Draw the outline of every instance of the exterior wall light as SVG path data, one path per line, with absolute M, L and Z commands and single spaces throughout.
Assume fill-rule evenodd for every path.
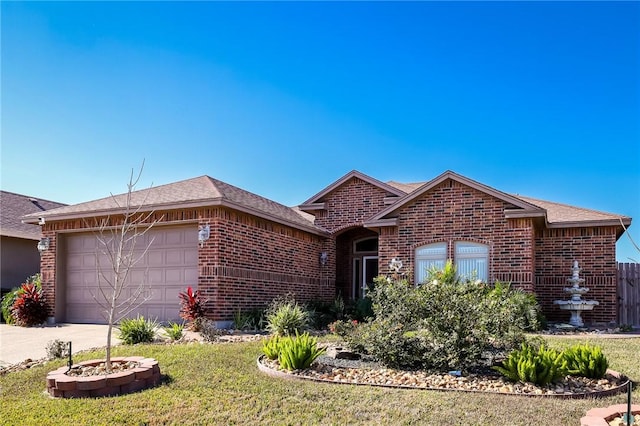
M 201 248 L 204 246 L 204 242 L 210 238 L 210 228 L 209 224 L 203 226 L 199 226 L 198 236 L 198 240 Z
M 47 236 L 46 238 L 41 238 L 37 245 L 37 248 L 40 253 L 49 249 L 50 244 L 50 240 Z
M 326 266 L 326 265 L 328 261 L 328 253 L 325 251 L 324 251 L 320 253 L 320 258 L 319 258 L 321 266 Z

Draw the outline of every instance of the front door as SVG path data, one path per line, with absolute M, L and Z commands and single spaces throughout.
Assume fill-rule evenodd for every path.
M 374 278 L 378 276 L 378 256 L 363 256 L 354 258 L 354 267 L 352 295 L 352 299 L 360 299 L 365 297 L 367 291 L 373 288 Z

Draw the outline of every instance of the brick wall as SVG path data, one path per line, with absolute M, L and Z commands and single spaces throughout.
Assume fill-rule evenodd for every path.
M 402 261 L 406 270 L 412 272 L 414 268 L 414 254 L 417 247 L 436 242 L 448 242 L 448 258 L 454 258 L 453 243 L 457 241 L 469 241 L 489 245 L 489 280 L 511 281 L 514 285 L 529 291 L 533 290 L 533 268 L 534 226 L 531 219 L 505 219 L 504 210 L 513 206 L 503 201 L 453 180 L 449 179 L 438 185 L 403 208 L 399 213 L 398 227 L 381 228 L 379 262 L 381 271 L 386 271 L 391 258 L 397 257 Z
M 589 300 L 595 300 L 600 303 L 590 312 L 583 313 L 582 317 L 585 323 L 599 323 L 606 324 L 612 321 L 617 322 L 617 288 L 616 281 L 617 273 L 615 256 L 616 234 L 616 227 L 593 227 L 586 228 L 541 229 L 536 232 L 535 239 L 536 252 L 535 267 L 535 289 L 543 307 L 545 316 L 550 320 L 568 322 L 570 315 L 569 311 L 561 311 L 552 301 L 557 300 L 567 300 L 569 295 L 562 290 L 570 285 L 566 280 L 571 277 L 573 261 L 577 260 L 581 269 L 580 276 L 586 281 L 581 285 L 590 289 L 583 298 Z
M 224 208 L 204 209 L 199 221 L 200 225 L 209 224 L 211 228 L 211 237 L 199 251 L 199 288 L 208 301 L 208 316 L 216 320 L 230 320 L 239 309 L 248 309 L 265 306 L 276 296 L 291 293 L 299 300 L 332 300 L 335 293 L 335 257 L 330 249 L 330 239 L 325 238 Z M 321 251 L 328 251 L 330 255 L 328 265 L 322 266 L 319 261 Z
M 276 296 L 291 293 L 303 300 L 319 299 L 332 300 L 335 292 L 335 249 L 330 239 L 246 214 L 219 207 L 154 212 L 148 221 L 157 221 L 158 226 L 164 224 L 176 225 L 189 223 L 210 224 L 211 236 L 199 250 L 199 274 L 198 287 L 208 300 L 207 308 L 209 317 L 216 320 L 230 321 L 238 310 L 264 306 Z M 57 237 L 59 232 L 82 231 L 93 229 L 104 219 L 110 227 L 122 222 L 122 217 L 114 217 L 84 220 L 48 221 L 43 228 L 43 236 L 51 238 L 50 249 L 42 253 L 41 262 L 43 289 L 50 306 L 50 316 L 55 316 L 55 305 L 63 299 L 56 300 L 56 282 L 59 278 L 57 268 L 64 268 L 64 253 L 58 250 Z M 321 251 L 329 251 L 329 264 L 320 266 L 319 257 Z
M 343 230 L 357 226 L 362 226 L 363 222 L 382 210 L 386 207 L 384 200 L 385 196 L 391 195 L 380 188 L 358 178 L 354 177 L 324 197 L 323 201 L 326 203 L 326 210 L 321 212 L 309 212 L 316 214 L 316 224 L 334 234 L 338 234 Z

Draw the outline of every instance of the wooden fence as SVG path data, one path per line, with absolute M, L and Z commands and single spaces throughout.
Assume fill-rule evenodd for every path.
M 635 327 L 640 327 L 640 263 L 618 263 L 618 296 L 619 300 L 618 321 L 620 325 L 631 325 Z

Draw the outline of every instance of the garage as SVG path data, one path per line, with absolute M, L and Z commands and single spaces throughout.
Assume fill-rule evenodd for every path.
M 138 239 L 137 247 L 142 251 L 149 245 L 149 250 L 131 270 L 127 282 L 127 287 L 120 300 L 124 300 L 138 287 L 138 283 L 144 282 L 148 290 L 146 294 L 147 300 L 131 312 L 128 317 L 142 316 L 164 322 L 169 321 L 181 321 L 179 317 L 179 295 L 188 285 L 196 289 L 198 280 L 198 256 L 197 225 L 153 228 Z M 56 307 L 57 315 L 63 317 L 65 322 L 80 323 L 107 323 L 105 316 L 95 300 L 100 291 L 97 275 L 97 254 L 100 246 L 94 233 L 65 234 L 64 245 L 65 274 L 58 281 L 58 292 L 65 295 L 64 302 Z M 100 256 L 100 263 L 103 268 L 107 264 L 106 257 Z

